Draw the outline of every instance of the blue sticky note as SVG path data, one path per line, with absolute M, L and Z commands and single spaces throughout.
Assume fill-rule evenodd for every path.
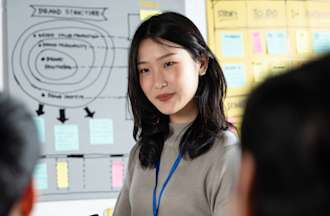
M 35 168 L 33 176 L 34 176 L 34 180 L 36 185 L 36 188 L 39 190 L 43 190 L 48 189 L 48 179 L 47 168 L 47 164 L 43 163 L 38 163 Z
M 221 50 L 223 55 L 227 57 L 243 57 L 244 50 L 244 46 L 242 33 L 232 32 L 222 32 L 221 35 Z
M 69 125 L 55 125 L 54 129 L 55 145 L 55 150 L 58 151 L 65 151 L 78 150 L 79 148 L 79 136 L 78 125 L 74 125 L 73 124 Z
M 223 71 L 229 88 L 237 88 L 242 87 L 245 85 L 246 81 L 245 68 L 243 64 L 224 64 L 223 67 Z
M 279 31 L 275 32 L 269 32 L 266 34 L 267 40 L 266 38 L 267 44 L 268 53 L 274 55 L 283 54 L 287 54 L 288 52 L 288 39 L 287 32 Z
M 46 135 L 45 128 L 45 119 L 41 117 L 36 117 L 34 118 L 36 126 L 39 139 L 41 143 L 45 143 L 46 141 L 46 137 L 45 133 Z
M 330 52 L 330 32 L 313 32 L 312 42 L 313 46 L 313 48 L 314 52 L 318 54 L 322 54 L 328 52 Z
M 112 119 L 92 119 L 94 120 L 90 120 L 90 125 L 89 123 L 90 131 L 90 143 L 93 144 L 112 144 L 114 143 L 113 136 L 113 123 Z

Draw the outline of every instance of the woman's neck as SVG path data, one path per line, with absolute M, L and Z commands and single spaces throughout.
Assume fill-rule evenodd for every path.
M 170 118 L 170 122 L 175 124 L 188 123 L 189 123 L 195 120 L 198 114 L 198 109 L 196 104 L 194 100 L 191 100 L 184 108 L 177 112 L 169 116 Z

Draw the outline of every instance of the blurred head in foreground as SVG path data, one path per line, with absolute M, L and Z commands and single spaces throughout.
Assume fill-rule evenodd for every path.
M 0 216 L 26 216 L 30 214 L 33 205 L 34 197 L 32 182 L 32 176 L 33 170 L 37 162 L 39 155 L 40 147 L 34 122 L 32 116 L 25 106 L 17 101 L 2 93 L 0 96 L 0 141 L 1 145 L 0 158 Z
M 242 152 L 241 176 L 238 190 L 236 211 L 239 216 L 303 216 L 330 215 L 330 105 L 329 101 L 330 85 L 330 55 L 328 55 L 281 75 L 269 79 L 256 88 L 248 98 L 245 113 L 243 119 L 241 132 Z

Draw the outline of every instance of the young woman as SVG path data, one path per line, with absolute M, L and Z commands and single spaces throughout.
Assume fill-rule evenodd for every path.
M 186 215 L 193 216 L 226 215 L 226 211 L 238 174 L 240 154 L 236 136 L 228 130 L 229 124 L 225 119 L 223 107 L 223 100 L 226 90 L 226 83 L 221 69 L 216 59 L 205 42 L 196 26 L 187 18 L 182 15 L 172 12 L 167 12 L 162 14 L 151 17 L 139 26 L 133 38 L 130 49 L 129 60 L 128 93 L 134 118 L 134 128 L 133 135 L 137 142 L 130 153 L 127 176 L 115 208 L 114 216 L 182 216 Z

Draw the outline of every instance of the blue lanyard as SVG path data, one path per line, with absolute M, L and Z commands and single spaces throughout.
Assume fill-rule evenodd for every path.
M 159 160 L 156 165 L 156 173 L 155 186 L 153 192 L 153 216 L 158 216 L 158 211 L 160 206 L 160 202 L 163 194 L 168 183 L 178 166 L 182 158 L 182 155 L 179 153 L 175 161 L 172 166 L 166 179 L 161 188 L 158 198 L 158 204 L 157 202 L 156 195 L 157 197 L 156 192 L 158 183 L 158 179 L 160 163 Z

